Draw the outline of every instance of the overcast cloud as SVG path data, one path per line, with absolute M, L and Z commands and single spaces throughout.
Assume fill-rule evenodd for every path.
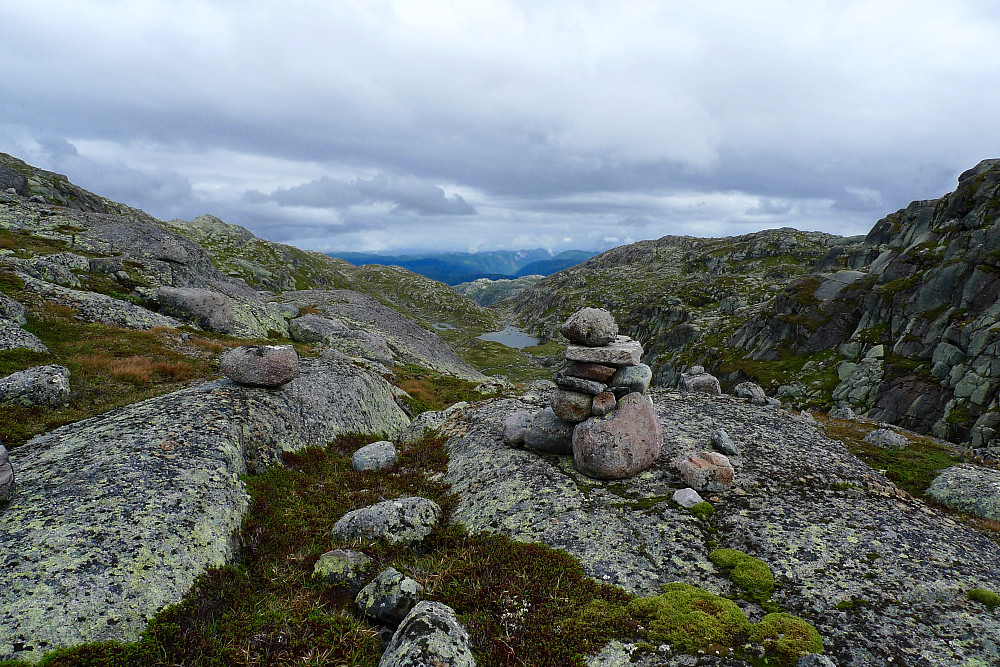
M 915 201 L 952 191 L 958 174 L 985 158 L 1000 156 L 1000 12 L 993 0 L 865 0 L 838 2 L 814 0 L 720 0 L 704 3 L 635 1 L 337 0 L 287 1 L 0 0 L 0 59 L 5 65 L 0 107 L 0 150 L 64 174 L 82 186 L 165 218 L 213 214 L 271 239 L 319 250 L 401 251 L 431 249 L 598 248 L 667 234 L 726 235 L 784 226 L 843 234 L 865 233 L 879 217 Z

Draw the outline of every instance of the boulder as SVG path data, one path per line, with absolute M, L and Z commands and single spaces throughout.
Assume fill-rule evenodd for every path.
M 294 347 L 290 345 L 254 345 L 235 348 L 224 353 L 220 359 L 221 370 L 228 378 L 241 385 L 257 387 L 274 388 L 286 384 L 298 375 L 299 368 L 298 357 Z
M 738 397 L 748 399 L 752 405 L 763 406 L 768 404 L 767 397 L 764 391 L 758 384 L 751 382 L 743 382 L 736 385 L 734 394 Z
M 367 573 L 373 561 L 370 557 L 359 551 L 344 549 L 334 549 L 321 555 L 314 566 L 313 575 L 322 577 L 328 585 L 344 585 L 352 596 L 356 596 L 365 584 Z
M 655 408 L 648 396 L 637 393 L 629 393 L 618 405 L 618 410 L 606 417 L 594 417 L 580 424 L 574 429 L 572 441 L 575 467 L 582 473 L 600 479 L 620 479 L 632 476 L 652 466 L 662 449 L 663 439 Z
M 339 519 L 333 527 L 332 534 L 338 539 L 349 541 L 360 539 L 372 542 L 384 539 L 391 543 L 417 544 L 429 535 L 440 520 L 442 510 L 438 504 L 428 499 L 417 497 L 405 497 L 398 499 L 385 501 L 349 512 Z
M 9 459 L 9 455 L 4 445 L 0 444 L 0 505 L 4 504 L 13 494 L 15 479 L 13 467 Z
M 652 379 L 652 370 L 647 364 L 638 364 L 634 366 L 626 366 L 617 370 L 614 375 L 608 383 L 609 387 L 623 387 L 627 389 L 631 392 L 645 393 L 649 386 Z
M 0 319 L 0 351 L 19 349 L 25 349 L 37 352 L 48 353 L 49 351 L 47 347 L 38 337 L 22 328 L 17 322 L 4 319 Z
M 689 487 L 675 491 L 672 497 L 673 501 L 685 508 L 690 508 L 704 501 L 704 499 L 693 489 Z
M 618 369 L 612 366 L 608 366 L 594 363 L 574 362 L 568 362 L 564 370 L 565 375 L 591 380 L 602 383 L 607 383 L 614 375 Z
M 401 445 L 410 445 L 414 444 L 430 432 L 439 428 L 455 414 L 468 406 L 467 402 L 458 402 L 441 411 L 425 411 L 416 416 L 397 440 Z
M 606 345 L 614 340 L 618 333 L 618 326 L 610 312 L 604 309 L 592 308 L 584 308 L 570 316 L 560 327 L 560 333 L 573 343 L 593 347 L 597 347 Z
M 942 504 L 983 518 L 1000 521 L 1000 470 L 968 464 L 963 464 L 945 469 L 933 480 L 927 490 L 927 494 Z
M 350 327 L 340 320 L 333 320 L 313 314 L 308 314 L 292 319 L 289 323 L 290 338 L 295 341 L 309 343 L 328 343 L 340 334 L 350 331 Z M 296 308 L 289 304 L 280 304 L 287 307 Z
M 524 440 L 525 434 L 533 416 L 531 412 L 527 410 L 519 410 L 510 414 L 504 419 L 503 426 L 503 435 L 504 443 L 510 446 L 519 446 L 524 444 Z
M 538 405 L 547 405 L 550 401 L 551 396 L 557 387 L 555 383 L 550 380 L 534 380 L 529 382 L 525 386 L 525 393 L 521 395 L 521 400 L 527 403 Z
M 355 602 L 361 612 L 367 616 L 392 627 L 396 627 L 409 613 L 420 600 L 420 594 L 424 591 L 423 587 L 413 579 L 402 574 L 394 568 L 388 567 L 358 593 Z
M 559 388 L 553 395 L 551 401 L 551 408 L 555 415 L 564 421 L 576 423 L 584 421 L 591 416 L 593 398 L 591 394 Z
M 591 347 L 574 344 L 568 345 L 565 354 L 566 361 L 572 361 L 604 365 L 616 367 L 633 366 L 640 363 L 643 349 L 639 343 L 625 336 L 619 336 L 603 347 Z
M 612 392 L 607 391 L 599 394 L 593 397 L 591 412 L 594 417 L 603 417 L 614 411 L 617 407 L 617 400 L 615 396 Z
M 683 457 L 674 464 L 685 482 L 691 487 L 699 491 L 718 492 L 727 490 L 733 486 L 735 476 L 735 472 L 729 460 L 725 455 L 714 452 L 698 452 Z
M 525 431 L 524 438 L 524 443 L 526 447 L 545 453 L 558 454 L 572 454 L 572 443 L 575 424 L 564 420 L 558 417 L 550 406 L 535 414 Z
M 602 392 L 606 390 L 607 386 L 602 383 L 560 373 L 555 376 L 555 381 L 558 386 L 565 389 L 588 394 L 592 396 Z
M 223 333 L 235 333 L 237 324 L 232 302 L 229 298 L 217 292 L 199 288 L 180 288 L 161 286 L 157 292 L 157 297 L 162 313 L 190 320 L 207 330 Z
M 0 403 L 12 403 L 27 406 L 34 406 L 54 408 L 63 406 L 68 400 L 71 392 L 69 379 L 71 371 L 60 365 L 47 365 L 30 368 L 24 371 L 14 373 L 0 380 Z
M 360 448 L 352 455 L 352 467 L 358 471 L 372 471 L 381 470 L 393 467 L 397 460 L 397 449 L 390 441 L 379 441 Z
M 843 406 L 835 409 L 829 413 L 829 417 L 836 419 L 851 420 L 853 421 L 858 419 L 857 415 L 851 407 Z
M 714 376 L 704 371 L 703 367 L 699 366 L 694 366 L 686 372 L 681 374 L 679 386 L 683 391 L 698 392 L 713 395 L 721 395 L 721 387 L 718 379 Z M 694 372 L 699 368 L 701 372 Z
M 864 437 L 864 441 L 873 445 L 887 449 L 905 449 L 908 445 L 908 439 L 903 435 L 887 428 L 880 428 L 869 433 Z
M 735 444 L 724 429 L 719 428 L 712 431 L 710 438 L 714 446 L 722 453 L 728 455 L 738 455 L 740 451 L 739 447 Z
M 25 307 L 19 302 L 12 298 L 0 292 L 0 319 L 10 321 L 22 326 L 26 321 L 25 314 L 26 312 Z
M 431 666 L 464 667 L 475 667 L 476 663 L 469 646 L 469 635 L 456 619 L 454 610 L 442 603 L 422 601 L 418 603 L 400 624 L 380 659 L 379 667 L 426 667 Z

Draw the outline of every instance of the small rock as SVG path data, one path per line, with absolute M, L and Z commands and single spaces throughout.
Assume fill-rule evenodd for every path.
M 612 392 L 603 392 L 593 397 L 592 415 L 596 417 L 602 417 L 608 415 L 616 409 L 617 405 L 617 400 L 615 396 Z
M 718 450 L 727 455 L 738 455 L 740 451 L 739 447 L 734 443 L 724 429 L 719 428 L 713 431 L 710 436 L 713 444 Z
M 575 423 L 582 422 L 591 416 L 593 400 L 593 395 L 561 388 L 552 394 L 551 408 L 555 415 L 564 421 Z
M 334 549 L 321 555 L 313 570 L 314 576 L 320 576 L 330 585 L 345 584 L 351 595 L 355 597 L 364 585 L 367 572 L 370 568 L 373 559 L 361 552 L 347 549 Z
M 602 383 L 607 383 L 615 374 L 618 369 L 614 367 L 594 363 L 574 362 L 570 362 L 566 365 L 565 374 L 571 376 L 591 380 Z
M 568 345 L 565 354 L 566 361 L 574 361 L 619 367 L 636 365 L 640 363 L 643 348 L 639 343 L 625 336 L 619 336 L 603 347 L 591 347 L 573 344 Z
M 441 603 L 423 601 L 418 603 L 400 624 L 379 661 L 379 667 L 475 667 L 476 662 L 469 647 L 469 635 L 457 620 L 453 609 Z
M 66 404 L 71 394 L 70 371 L 61 365 L 48 365 L 30 368 L 26 370 L 14 373 L 0 380 L 0 403 L 10 403 L 28 406 L 56 408 Z
M 857 420 L 857 416 L 853 409 L 845 406 L 846 407 L 840 407 L 829 413 L 830 418 L 848 420 Z
M 418 582 L 402 574 L 394 568 L 388 567 L 358 593 L 355 602 L 359 609 L 366 615 L 390 626 L 395 627 L 404 619 L 420 600 L 420 594 L 424 589 Z
M 694 375 L 700 375 L 705 373 L 705 368 L 700 365 L 693 365 L 687 370 L 687 374 Z
M 361 471 L 375 471 L 390 468 L 395 465 L 397 458 L 397 449 L 390 441 L 379 441 L 360 448 L 353 454 L 352 463 L 354 470 Z
M 32 195 L 29 199 L 30 202 L 35 203 L 45 204 L 46 200 L 43 196 L 39 195 Z
M 525 402 L 543 406 L 548 404 L 552 393 L 556 388 L 555 383 L 549 380 L 535 380 L 526 384 L 525 389 L 525 393 L 521 396 L 521 400 Z
M 672 497 L 673 501 L 685 508 L 689 508 L 702 502 L 705 500 L 693 489 L 689 487 L 675 491 Z
M 524 443 L 526 447 L 545 453 L 560 454 L 572 454 L 572 441 L 575 424 L 561 419 L 554 412 L 550 406 L 535 414 L 524 434 Z
M 802 410 L 799 415 L 802 421 L 814 425 L 819 424 L 815 418 L 812 413 L 806 410 Z
M 15 479 L 13 467 L 9 459 L 9 455 L 4 445 L 0 444 L 0 505 L 6 503 L 13 494 Z
M 711 395 L 721 395 L 721 387 L 718 379 L 712 375 L 705 372 L 702 366 L 693 366 L 688 372 L 682 373 L 680 381 L 680 388 L 685 391 L 705 393 Z M 702 372 L 694 373 L 695 369 L 700 369 Z
M 292 345 L 253 345 L 235 348 L 222 355 L 220 362 L 222 372 L 235 383 L 247 386 L 272 388 L 281 386 L 297 376 L 299 370 L 298 357 Z
M 652 379 L 652 370 L 647 364 L 638 364 L 634 366 L 628 366 L 618 369 L 609 382 L 609 386 L 614 387 L 625 387 L 631 392 L 645 393 L 649 386 Z
M 575 466 L 581 473 L 600 479 L 620 479 L 632 476 L 652 466 L 662 449 L 663 439 L 659 422 L 651 399 L 644 394 L 630 393 L 618 404 L 618 409 L 609 417 L 594 417 L 578 425 L 573 431 L 572 444 Z
M 519 410 L 512 413 L 505 418 L 503 425 L 503 438 L 505 443 L 509 446 L 519 446 L 524 444 L 524 440 L 525 434 L 533 416 L 531 412 L 526 410 Z
M 879 447 L 890 449 L 905 449 L 908 445 L 908 439 L 903 435 L 886 428 L 882 428 L 870 432 L 864 437 L 864 441 Z
M 796 667 L 837 667 L 836 663 L 832 661 L 829 657 L 822 655 L 813 653 L 801 657 L 796 664 Z
M 758 384 L 751 382 L 743 382 L 736 385 L 734 392 L 737 397 L 748 399 L 752 405 L 763 406 L 767 404 L 767 397 L 764 391 Z
M 718 492 L 727 490 L 732 487 L 735 477 L 735 472 L 729 460 L 725 455 L 714 452 L 699 452 L 682 458 L 676 465 L 684 480 L 689 486 L 699 491 Z
M 560 333 L 572 342 L 590 347 L 597 347 L 606 345 L 614 340 L 618 333 L 618 326 L 610 312 L 604 309 L 592 308 L 584 308 L 570 316 L 560 327 Z
M 420 542 L 430 534 L 441 518 L 441 509 L 438 504 L 428 499 L 417 497 L 405 497 L 398 499 L 385 501 L 349 512 L 339 519 L 332 529 L 332 533 L 336 538 L 348 541 L 361 539 L 371 542 L 384 538 L 391 543 L 404 543 L 412 545 Z
M 555 380 L 557 385 L 562 388 L 588 394 L 592 396 L 605 391 L 607 387 L 605 384 L 595 381 L 562 374 L 555 375 Z

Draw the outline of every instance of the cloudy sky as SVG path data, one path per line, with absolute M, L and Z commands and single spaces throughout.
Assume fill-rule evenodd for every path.
M 139 207 L 158 217 L 189 219 L 208 212 L 271 239 L 319 250 L 381 251 L 603 248 L 667 234 L 720 236 L 785 226 L 844 234 L 865 233 L 877 219 L 915 199 L 935 197 L 954 189 L 957 174 L 987 157 L 1000 157 L 1000 7 L 992 0 L 710 0 L 702 3 L 618 0 L 75 0 L 0 0 L 0 150 L 60 173 L 92 191 Z

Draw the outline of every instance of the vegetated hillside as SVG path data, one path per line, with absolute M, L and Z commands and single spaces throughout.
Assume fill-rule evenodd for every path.
M 474 281 L 462 283 L 454 286 L 455 290 L 483 306 L 489 306 L 499 301 L 509 299 L 540 281 L 545 276 L 541 275 L 527 275 L 519 278 L 494 280 L 486 278 L 481 278 Z
M 622 331 L 645 345 L 644 361 L 654 369 L 656 382 L 672 386 L 683 369 L 694 362 L 714 367 L 721 355 L 725 340 L 739 330 L 748 318 L 765 309 L 779 289 L 808 273 L 819 260 L 839 264 L 843 249 L 859 245 L 861 238 L 841 238 L 829 234 L 781 229 L 734 237 L 714 239 L 669 236 L 619 247 L 544 279 L 510 299 L 494 305 L 527 330 L 543 338 L 557 338 L 559 325 L 570 314 L 583 306 L 605 307 L 614 313 Z
M 578 264 L 594 256 L 597 253 L 584 251 L 570 250 L 559 253 L 552 258 L 532 262 L 520 268 L 514 275 L 514 277 L 522 277 L 534 275 L 538 275 L 547 276 L 570 267 Z
M 839 378 L 831 399 L 877 419 L 982 448 L 996 446 L 1000 421 L 1000 161 L 986 160 L 960 175 L 957 190 L 936 200 L 917 201 L 879 221 L 859 246 L 845 250 L 843 271 L 823 265 L 791 284 L 728 341 L 728 347 L 744 351 L 749 359 L 794 359 L 791 370 L 804 359 L 833 350 Z

